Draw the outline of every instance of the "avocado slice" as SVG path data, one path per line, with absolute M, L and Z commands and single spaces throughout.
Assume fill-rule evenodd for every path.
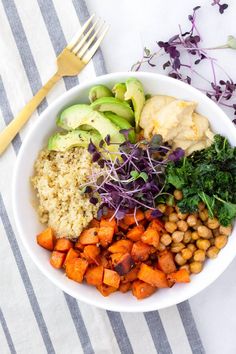
M 113 95 L 114 93 L 115 98 L 119 99 L 123 101 L 124 99 L 125 94 L 126 90 L 126 84 L 124 83 L 117 83 L 117 85 L 116 83 L 112 89 Z
M 95 101 L 91 104 L 91 108 L 95 110 L 95 111 L 106 112 L 111 112 L 126 119 L 127 119 L 131 125 L 133 123 L 134 119 L 134 113 L 133 111 L 127 102 L 119 100 L 119 99 L 112 97 L 104 97 Z
M 51 136 L 48 141 L 48 150 L 59 151 L 63 152 L 74 147 L 87 147 L 90 141 L 90 140 L 98 147 L 100 142 L 102 139 L 100 134 L 96 131 L 95 130 L 91 131 L 85 131 L 78 129 L 71 131 L 64 134 L 60 133 L 57 133 Z
M 111 142 L 120 144 L 125 140 L 123 135 L 119 131 L 120 129 L 114 124 L 103 114 L 92 109 L 91 106 L 83 104 L 78 104 L 69 107 L 64 110 L 58 118 L 57 123 L 58 126 L 67 130 L 73 130 L 85 125 L 87 130 L 89 125 L 93 129 L 98 131 L 103 139 L 108 135 L 110 135 Z
M 134 78 L 129 78 L 126 82 L 126 86 L 127 90 L 125 94 L 125 100 L 127 100 L 131 99 L 133 104 L 135 117 L 135 123 L 136 129 L 138 129 L 141 112 L 143 108 L 145 101 L 144 89 L 143 88 L 142 83 L 138 80 Z
M 104 85 L 98 85 L 93 87 L 92 87 L 89 92 L 89 99 L 91 103 L 100 98 L 105 97 L 112 97 L 113 95 L 110 89 Z
M 131 129 L 128 135 L 128 137 L 131 143 L 135 143 L 136 141 L 136 137 L 134 129 L 128 121 L 124 118 L 116 115 L 110 112 L 105 112 L 107 113 L 104 113 L 107 118 L 113 123 L 121 129 Z
M 56 122 L 57 126 L 66 130 L 71 130 L 75 129 L 79 127 L 78 122 L 79 122 L 92 111 L 89 105 L 85 104 L 78 104 L 76 105 L 70 106 L 62 111 L 58 117 L 57 118 Z

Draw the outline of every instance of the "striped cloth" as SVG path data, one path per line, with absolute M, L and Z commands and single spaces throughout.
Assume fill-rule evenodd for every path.
M 50 283 L 39 271 L 29 258 L 17 236 L 12 212 L 10 187 L 14 165 L 21 143 L 30 126 L 38 116 L 52 101 L 66 90 L 94 76 L 106 73 L 105 65 L 101 51 L 98 51 L 91 62 L 78 77 L 66 78 L 60 82 L 40 106 L 27 125 L 15 139 L 0 160 L 1 171 L 0 180 L 0 247 L 1 251 L 0 268 L 0 353 L 37 354 L 46 353 L 71 354 L 76 353 L 95 354 L 110 354 L 114 353 L 131 354 L 157 353 L 162 354 L 200 354 L 205 352 L 194 321 L 190 307 L 187 301 L 171 308 L 147 313 L 128 314 L 101 310 L 79 302 Z M 0 65 L 1 69 L 0 84 L 0 130 L 4 127 L 51 75 L 55 68 L 55 56 L 59 54 L 78 27 L 85 22 L 89 14 L 84 0 L 30 0 L 1 0 L 0 5 L 0 21 L 1 25 L 0 48 Z

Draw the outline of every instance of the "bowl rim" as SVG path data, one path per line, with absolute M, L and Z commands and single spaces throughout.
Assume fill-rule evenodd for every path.
M 146 72 L 115 72 L 95 77 L 84 82 L 63 93 L 50 104 L 48 106 L 39 117 L 37 121 L 32 124 L 25 137 L 17 157 L 13 173 L 12 186 L 12 197 L 13 215 L 16 225 L 16 230 L 24 246 L 30 257 L 42 273 L 54 284 L 63 291 L 75 298 L 90 305 L 107 310 L 122 312 L 131 312 L 135 313 L 140 312 L 147 312 L 169 307 L 184 301 L 201 292 L 214 282 L 225 270 L 230 264 L 236 255 L 236 252 L 230 254 L 232 255 L 222 262 L 221 267 L 215 274 L 213 271 L 207 283 L 204 283 L 196 289 L 194 289 L 181 296 L 177 296 L 174 301 L 166 301 L 166 304 L 159 306 L 155 303 L 148 303 L 138 302 L 129 307 L 128 305 L 121 303 L 117 304 L 115 301 L 113 304 L 102 302 L 97 303 L 97 301 L 78 293 L 67 287 L 67 285 L 58 280 L 42 266 L 40 260 L 31 249 L 24 234 L 20 219 L 19 219 L 16 204 L 17 180 L 17 176 L 20 172 L 20 168 L 25 149 L 32 133 L 37 130 L 37 128 L 40 123 L 48 113 L 59 105 L 61 101 L 65 100 L 74 94 L 75 92 L 86 89 L 104 79 L 119 80 L 120 77 L 136 77 L 142 80 L 142 78 L 154 78 L 163 80 L 178 87 L 179 87 L 199 95 L 209 102 L 209 106 L 217 110 L 219 115 L 224 116 L 225 124 L 228 129 L 235 129 L 233 124 L 223 110 L 214 102 L 197 89 L 187 84 L 167 76 L 161 74 Z

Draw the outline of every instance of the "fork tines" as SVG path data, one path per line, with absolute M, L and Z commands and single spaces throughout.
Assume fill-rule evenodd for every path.
M 79 31 L 75 35 L 72 40 L 68 45 L 67 48 L 75 54 L 82 60 L 85 62 L 88 62 L 97 50 L 109 28 L 107 24 L 99 18 L 93 22 L 95 15 L 93 14 L 86 22 Z

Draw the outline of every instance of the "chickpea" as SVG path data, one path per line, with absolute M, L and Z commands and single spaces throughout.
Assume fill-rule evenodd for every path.
M 188 226 L 187 222 L 183 220 L 179 220 L 177 223 L 177 226 L 179 230 L 184 232 L 188 230 Z
M 174 208 L 171 206 L 166 205 L 168 206 L 166 206 L 165 215 L 169 216 L 170 214 L 174 212 Z
M 196 251 L 197 247 L 196 248 L 195 244 L 188 244 L 187 247 L 189 249 L 193 252 L 192 253 Z
M 166 210 L 166 205 L 164 204 L 159 204 L 158 203 L 157 208 L 160 212 L 164 214 Z
M 186 220 L 189 226 L 191 227 L 196 225 L 197 221 L 197 219 L 195 215 L 190 214 L 187 218 L 187 220 Z
M 180 200 L 182 200 L 183 196 L 183 195 L 182 191 L 176 189 L 173 194 L 174 194 L 175 199 L 179 201 Z
M 196 242 L 197 247 L 202 250 L 206 251 L 210 246 L 211 245 L 209 240 L 205 239 L 198 239 Z
M 192 228 L 196 231 L 198 228 L 198 227 L 202 225 L 202 224 L 201 220 L 197 219 L 196 226 L 195 224 Z
M 212 237 L 212 232 L 208 227 L 201 225 L 200 225 L 197 230 L 198 233 L 200 237 L 208 239 Z
M 160 239 L 160 241 L 163 245 L 167 246 L 171 244 L 172 240 L 171 236 L 167 233 L 166 233 L 162 235 Z
M 192 259 L 191 258 L 193 253 L 192 252 L 189 248 L 185 248 L 181 251 L 182 257 L 186 260 Z
M 200 237 L 197 231 L 193 231 L 195 232 L 192 232 L 192 240 L 196 240 L 200 238 Z
M 207 254 L 208 258 L 212 259 L 216 258 L 219 252 L 219 249 L 217 247 L 213 246 L 211 247 L 207 250 Z
M 222 236 L 223 235 L 229 236 L 231 234 L 232 230 L 232 226 L 227 226 L 227 227 L 220 225 L 219 232 Z
M 216 237 L 215 240 L 215 245 L 218 249 L 222 249 L 227 244 L 228 240 L 227 236 L 225 235 L 220 235 Z
M 205 209 L 205 204 L 202 202 L 201 201 L 198 205 L 199 212 L 200 211 L 201 211 Z
M 204 262 L 206 257 L 205 255 L 205 251 L 201 249 L 199 249 L 195 251 L 193 257 L 194 261 L 200 262 Z
M 181 213 L 179 210 L 177 214 L 179 219 L 181 220 L 185 220 L 187 218 L 188 214 L 186 213 Z
M 190 269 L 188 264 L 187 264 L 180 266 L 179 270 L 180 269 L 184 269 L 188 271 L 188 273 L 190 273 Z
M 171 250 L 173 253 L 177 253 L 180 252 L 184 247 L 185 249 L 185 245 L 182 243 L 176 243 L 172 245 Z
M 166 248 L 166 246 L 161 242 L 160 242 L 157 248 L 157 250 L 161 252 L 165 250 Z
M 166 222 L 165 223 L 165 227 L 166 231 L 172 234 L 177 228 L 177 224 L 173 222 L 168 221 Z
M 179 265 L 183 265 L 187 262 L 186 261 L 181 254 L 182 253 L 177 253 L 175 256 L 175 262 Z
M 208 210 L 206 209 L 204 209 L 199 212 L 199 216 L 202 221 L 206 221 L 208 218 Z
M 216 229 L 220 226 L 219 222 L 217 218 L 210 218 L 207 220 L 207 224 L 208 228 L 212 229 L 212 230 Z
M 190 272 L 194 274 L 197 274 L 201 272 L 203 267 L 203 263 L 202 262 L 198 262 L 194 261 L 195 262 L 190 263 Z
M 184 234 L 184 232 L 179 231 L 175 231 L 174 233 L 173 231 L 172 238 L 173 242 L 175 243 L 179 243 L 183 240 Z
M 189 230 L 188 230 L 184 233 L 183 242 L 185 243 L 189 243 L 192 239 L 192 232 Z
M 169 216 L 169 221 L 174 222 L 180 221 L 179 220 L 177 213 L 171 213 Z
M 220 229 L 218 228 L 213 230 L 212 231 L 215 238 L 217 236 L 220 235 Z

